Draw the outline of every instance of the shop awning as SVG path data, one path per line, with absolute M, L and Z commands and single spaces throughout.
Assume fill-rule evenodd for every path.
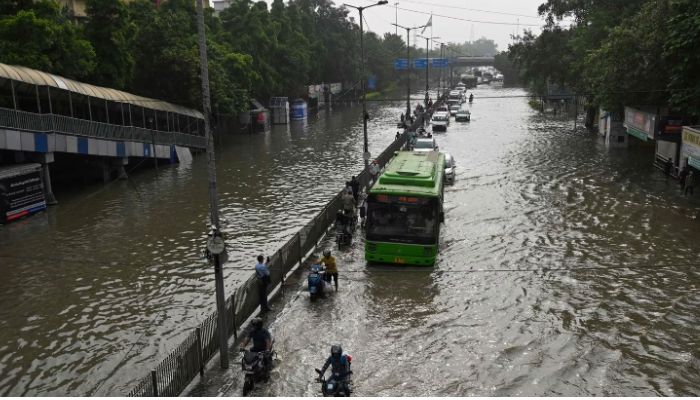
M 688 165 L 700 170 L 700 159 L 689 156 L 688 159 Z
M 636 137 L 641 140 L 643 141 L 647 141 L 648 137 L 647 133 L 630 126 L 627 126 L 626 128 L 629 135 Z

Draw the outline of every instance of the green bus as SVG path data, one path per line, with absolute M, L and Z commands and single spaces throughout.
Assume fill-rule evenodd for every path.
M 444 218 L 443 208 L 444 170 L 445 158 L 443 154 L 435 151 L 425 152 L 415 152 L 404 151 L 396 153 L 395 157 L 388 163 L 384 171 L 370 190 L 367 199 L 367 208 L 365 258 L 369 262 L 433 266 L 438 252 L 438 244 L 440 225 Z

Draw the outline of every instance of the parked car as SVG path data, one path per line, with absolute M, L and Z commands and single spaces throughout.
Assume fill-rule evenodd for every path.
M 456 174 L 456 164 L 454 159 L 451 154 L 445 153 L 445 167 L 444 174 L 446 182 L 450 184 L 454 183 Z
M 415 142 L 413 149 L 414 151 L 423 152 L 436 151 L 438 150 L 438 146 L 434 138 L 418 138 Z

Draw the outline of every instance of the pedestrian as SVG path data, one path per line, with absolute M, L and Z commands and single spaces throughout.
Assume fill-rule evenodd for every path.
M 672 167 L 673 163 L 671 157 L 667 158 L 664 164 L 664 170 L 665 174 L 670 176 L 671 175 Z
M 256 276 L 258 282 L 259 290 L 259 304 L 262 312 L 273 311 L 268 305 L 267 291 L 268 287 L 271 282 L 271 278 L 269 268 L 270 258 L 265 259 L 262 254 L 257 257 L 258 262 L 255 266 L 255 270 Z
M 360 184 L 356 177 L 357 176 L 352 176 L 349 185 L 351 188 L 353 193 L 352 194 L 356 204 L 357 204 L 359 194 Z
M 379 168 L 378 161 L 376 160 L 374 160 L 370 166 L 369 171 L 370 169 L 370 174 L 373 182 L 376 181 L 379 172 Z
M 400 117 L 400 121 L 402 124 L 405 120 L 405 115 L 402 113 Z
M 689 167 L 686 161 L 686 164 L 682 169 L 679 174 L 679 184 L 680 182 L 681 191 L 685 194 L 686 181 L 689 171 Z
M 400 133 L 398 130 L 395 137 L 395 140 L 399 140 L 400 138 Z
M 685 186 L 684 195 L 690 194 L 691 195 L 695 194 L 694 193 L 694 173 L 691 169 L 688 173 L 685 183 Z

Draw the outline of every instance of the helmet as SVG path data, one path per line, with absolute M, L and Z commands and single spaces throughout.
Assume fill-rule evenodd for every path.
M 251 325 L 255 328 L 258 329 L 262 328 L 263 324 L 263 320 L 261 318 L 257 317 L 251 321 Z
M 331 251 L 330 249 L 326 249 L 325 251 L 324 249 L 323 255 L 326 257 L 330 257 L 331 255 Z
M 340 357 L 342 354 L 342 348 L 341 346 L 336 344 L 331 347 L 331 355 L 335 357 Z

